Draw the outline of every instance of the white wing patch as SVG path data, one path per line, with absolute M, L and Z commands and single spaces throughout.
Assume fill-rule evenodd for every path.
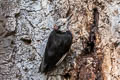
M 64 54 L 60 60 L 56 63 L 56 67 L 57 66 L 63 61 L 67 54 L 68 53 Z

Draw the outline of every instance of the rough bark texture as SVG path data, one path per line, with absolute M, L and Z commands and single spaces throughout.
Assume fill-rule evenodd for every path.
M 118 0 L 0 0 L 0 80 L 44 80 L 48 79 L 49 80 L 120 80 L 120 1 Z M 71 31 L 73 34 L 73 43 L 70 51 L 69 54 L 61 65 L 58 66 L 53 72 L 49 73 L 46 75 L 38 73 L 38 71 L 41 61 L 45 48 L 45 47 L 49 34 L 52 30 L 53 26 L 59 19 L 67 17 L 70 13 L 74 13 L 73 14 L 69 27 Z M 99 15 L 99 23 L 96 30 L 94 32 L 96 40 L 94 41 L 95 47 L 93 48 L 93 52 L 86 51 L 85 49 L 88 45 L 89 41 L 90 33 L 94 19 L 93 10 L 95 7 L 98 9 Z M 63 28 L 64 30 L 64 26 L 62 26 Z

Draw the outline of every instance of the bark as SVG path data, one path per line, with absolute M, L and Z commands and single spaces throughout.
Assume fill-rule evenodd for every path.
M 0 0 L 0 80 L 44 80 L 48 79 L 49 80 L 120 80 L 120 15 L 120 0 L 105 0 L 107 1 L 101 0 Z M 60 19 L 65 18 L 71 14 L 73 14 L 69 27 L 73 35 L 73 41 L 70 52 L 63 62 L 53 71 L 46 75 L 38 73 L 38 71 L 44 51 L 49 34 L 52 30 L 55 23 Z M 94 19 L 93 8 L 97 8 L 99 13 L 98 26 L 96 26 L 94 31 Z M 91 36 L 95 37 L 96 39 L 92 38 L 93 40 L 94 48 L 89 45 L 91 41 Z M 62 29 L 65 29 L 65 26 L 62 26 Z M 92 36 L 91 34 L 92 30 L 93 31 Z

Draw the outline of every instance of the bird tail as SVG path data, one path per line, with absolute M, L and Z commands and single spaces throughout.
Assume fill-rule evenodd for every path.
M 43 59 L 40 65 L 39 71 L 38 72 L 44 73 L 46 68 L 46 63 L 45 65 L 44 59 Z

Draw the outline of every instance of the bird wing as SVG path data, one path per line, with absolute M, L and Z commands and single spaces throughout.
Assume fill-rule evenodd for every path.
M 56 63 L 56 67 L 57 66 L 64 60 L 67 55 L 68 54 L 64 54 L 60 60 Z
M 62 47 L 60 51 L 59 49 L 60 53 L 61 55 L 62 53 L 62 56 L 58 62 L 56 64 L 57 67 L 64 59 L 67 55 L 67 53 L 69 50 L 71 46 L 72 42 L 72 35 L 67 36 L 69 35 L 64 35 L 66 36 L 62 36 L 64 37 L 62 43 L 61 41 Z

